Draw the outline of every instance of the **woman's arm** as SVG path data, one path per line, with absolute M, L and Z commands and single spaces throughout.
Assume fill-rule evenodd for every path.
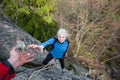
M 55 40 L 55 38 L 50 38 L 50 39 L 40 44 L 40 45 L 44 45 L 42 46 L 46 47 L 53 44 Z

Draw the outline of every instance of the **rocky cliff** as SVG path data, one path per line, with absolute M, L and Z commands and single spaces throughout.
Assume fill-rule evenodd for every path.
M 87 79 L 86 75 L 88 71 L 84 68 L 78 65 L 76 64 L 78 63 L 66 61 L 66 66 L 72 67 L 68 69 L 68 68 L 65 69 L 65 73 L 63 74 L 61 74 L 61 70 L 59 62 L 56 60 L 52 62 L 52 61 L 47 65 L 43 66 L 41 63 L 45 56 L 46 56 L 47 52 L 48 51 L 44 51 L 44 53 L 42 54 L 38 54 L 41 52 L 37 51 L 32 50 L 35 55 L 35 60 L 27 65 L 25 65 L 17 69 L 16 70 L 17 74 L 15 78 L 12 80 L 92 80 L 88 78 Z M 16 41 L 19 41 L 17 40 L 24 42 L 25 46 L 29 45 L 30 44 L 40 44 L 40 42 L 27 33 L 25 32 L 16 25 L 11 21 L 9 20 L 10 19 L 0 18 L 0 60 L 4 60 L 8 58 L 9 56 L 9 52 L 12 47 L 16 46 Z M 31 66 L 33 67 L 30 67 Z

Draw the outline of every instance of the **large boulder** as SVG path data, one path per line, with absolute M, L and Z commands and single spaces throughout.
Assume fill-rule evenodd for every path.
M 24 42 L 24 43 L 26 46 L 30 44 L 40 44 L 40 42 L 27 33 L 21 29 L 11 21 L 7 19 L 3 18 L 0 18 L 0 59 L 3 59 L 4 60 L 8 58 L 9 56 L 9 51 L 10 51 L 12 47 L 16 46 L 16 43 L 18 40 Z M 37 64 L 39 64 L 37 63 L 41 64 L 42 59 L 45 57 L 46 53 L 45 51 L 44 54 L 40 55 L 39 53 L 41 52 L 32 50 L 34 52 L 35 56 L 35 60 L 33 62 Z
M 69 63 L 71 64 L 72 68 L 68 70 L 66 67 L 65 72 L 64 74 L 61 74 L 61 68 L 58 60 L 54 61 L 56 62 L 51 62 L 44 66 L 41 64 L 42 60 L 46 57 L 47 53 L 47 51 L 43 51 L 45 52 L 42 54 L 38 54 L 41 52 L 37 51 L 31 50 L 35 55 L 35 59 L 32 63 L 31 61 L 32 64 L 27 65 L 29 66 L 20 67 L 16 69 L 17 74 L 15 78 L 12 80 L 92 80 L 86 77 L 86 73 L 88 72 L 87 69 L 83 68 L 76 64 L 71 62 L 65 63 L 69 65 Z M 0 60 L 4 60 L 9 58 L 9 51 L 10 51 L 12 47 L 16 46 L 16 42 L 18 41 L 22 41 L 25 45 L 26 46 L 30 44 L 40 44 L 40 42 L 27 33 L 25 32 L 16 25 L 11 21 L 9 19 L 1 18 L 0 19 Z M 32 65 L 32 67 L 28 67 L 30 66 Z M 37 63 L 37 67 L 36 65 Z

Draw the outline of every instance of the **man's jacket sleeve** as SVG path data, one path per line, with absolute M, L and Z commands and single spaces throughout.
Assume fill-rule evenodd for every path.
M 2 61 L 4 62 L 0 62 L 0 80 L 11 80 L 11 77 L 12 79 L 15 75 L 15 71 L 11 64 L 7 61 Z

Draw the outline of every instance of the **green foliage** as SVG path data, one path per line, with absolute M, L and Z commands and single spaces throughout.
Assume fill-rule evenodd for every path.
M 44 41 L 51 37 L 55 35 L 57 30 L 56 23 L 54 20 L 53 11 L 55 3 L 54 4 L 53 0 L 4 0 L 4 5 L 0 7 L 3 11 L 3 15 L 2 16 L 4 15 L 8 17 L 13 20 L 16 24 L 22 28 L 27 32 L 29 33 L 36 38 L 42 41 Z

